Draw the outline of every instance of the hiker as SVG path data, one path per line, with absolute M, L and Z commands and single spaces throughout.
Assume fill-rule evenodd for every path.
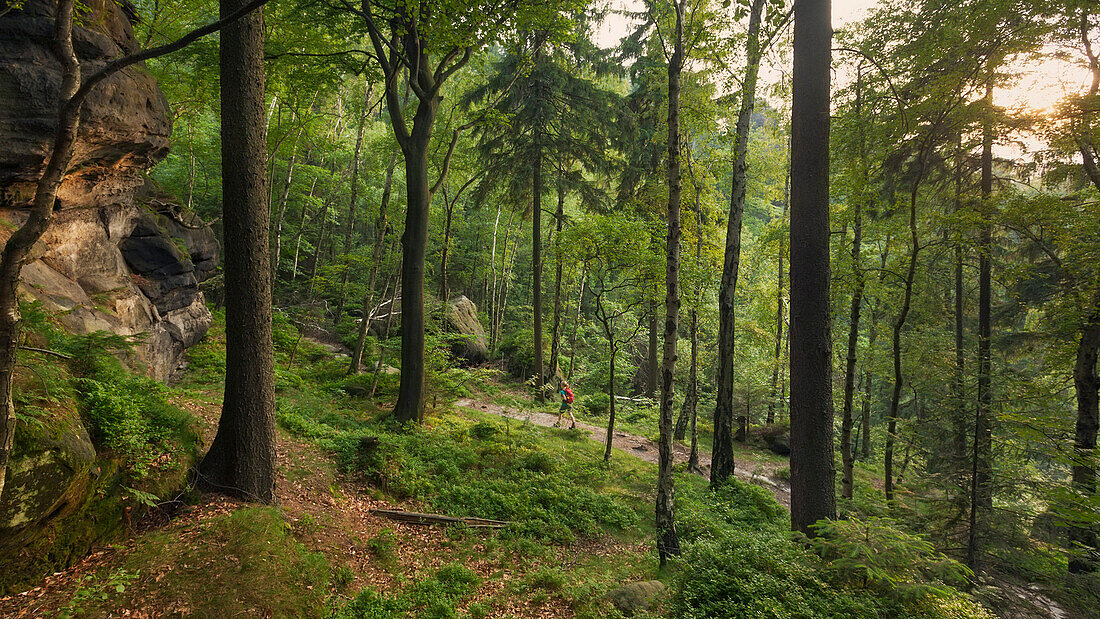
M 554 425 L 556 427 L 560 426 L 563 414 L 568 413 L 572 421 L 571 429 L 575 429 L 576 425 L 576 421 L 572 411 L 572 407 L 575 397 L 568 383 L 562 378 L 559 388 L 559 394 L 561 398 L 561 404 L 559 409 L 559 413 L 557 421 Z

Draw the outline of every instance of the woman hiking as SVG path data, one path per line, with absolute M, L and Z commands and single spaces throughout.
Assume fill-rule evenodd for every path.
M 561 398 L 561 403 L 557 421 L 554 425 L 556 427 L 560 426 L 563 414 L 568 413 L 572 421 L 571 429 L 576 429 L 576 421 L 572 411 L 572 407 L 575 397 L 568 383 L 562 378 L 559 387 L 559 394 Z

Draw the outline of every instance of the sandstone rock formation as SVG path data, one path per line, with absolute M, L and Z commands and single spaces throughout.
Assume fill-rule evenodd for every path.
M 23 294 L 62 314 L 62 322 L 76 334 L 100 330 L 145 338 L 136 351 L 152 376 L 166 380 L 178 366 L 184 349 L 200 339 L 212 321 L 197 283 L 211 274 L 217 265 L 218 245 L 210 227 L 182 223 L 173 204 L 141 192 L 145 171 L 166 155 L 171 128 L 167 102 L 151 76 L 139 67 L 128 68 L 95 87 L 85 103 L 71 171 L 60 189 L 57 216 L 23 271 Z M 47 0 L 28 0 L 22 10 L 9 12 L 0 19 L 0 216 L 14 228 L 23 222 L 36 181 L 44 167 L 56 119 L 60 69 L 50 50 L 53 4 Z M 74 29 L 74 43 L 85 74 L 136 48 L 125 7 L 110 0 L 90 0 L 84 26 Z M 10 232 L 5 225 L 0 238 L 5 241 Z
M 54 220 L 21 269 L 21 297 L 40 302 L 72 333 L 85 334 L 101 330 L 141 338 L 135 354 L 149 374 L 164 381 L 178 368 L 185 348 L 199 341 L 213 321 L 198 284 L 217 268 L 218 241 L 209 227 L 181 216 L 170 200 L 143 189 L 146 171 L 167 154 L 171 129 L 167 101 L 154 80 L 141 66 L 132 66 L 99 84 L 86 100 L 70 172 L 59 191 Z M 124 507 L 117 493 L 122 480 L 109 453 L 98 455 L 74 403 L 50 414 L 48 429 L 17 426 L 17 448 L 8 467 L 4 493 L 0 500 L 0 547 L 6 556 L 29 557 L 26 569 L 11 568 L 0 575 L 0 587 L 70 563 L 121 524 Z M 54 4 L 52 0 L 26 0 L 22 8 L 0 14 L 0 244 L 26 219 L 35 184 L 45 166 L 56 122 L 60 68 L 50 49 Z M 136 48 L 129 17 L 132 6 L 112 0 L 85 0 L 87 9 L 74 30 L 74 46 L 85 74 Z M 33 552 L 19 549 L 33 543 L 41 547 Z

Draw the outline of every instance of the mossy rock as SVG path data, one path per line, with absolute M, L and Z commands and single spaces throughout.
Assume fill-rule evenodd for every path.
M 90 489 L 90 479 L 96 459 L 96 452 L 88 433 L 75 411 L 59 410 L 49 416 L 48 426 L 30 428 L 21 423 L 16 432 L 17 441 L 7 471 L 3 495 L 0 499 L 0 531 L 7 532 L 66 515 L 83 502 Z
M 632 617 L 635 613 L 652 608 L 664 597 L 667 587 L 662 581 L 652 580 L 626 584 L 610 592 L 608 596 L 614 606 L 625 616 Z
M 38 581 L 42 575 L 71 566 L 95 548 L 115 539 L 128 523 L 136 523 L 148 508 L 129 496 L 128 486 L 138 486 L 140 490 L 163 497 L 183 487 L 193 458 L 192 453 L 178 466 L 137 482 L 111 453 L 97 453 L 76 410 L 54 409 L 46 425 L 31 427 L 19 425 L 0 510 L 0 556 L 5 556 L 4 569 L 0 571 L 0 595 L 18 591 Z

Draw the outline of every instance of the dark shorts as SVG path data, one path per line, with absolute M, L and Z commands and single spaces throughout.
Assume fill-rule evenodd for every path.
M 560 406 L 560 410 L 561 412 L 565 412 L 571 410 L 572 404 L 566 401 L 562 401 Z

